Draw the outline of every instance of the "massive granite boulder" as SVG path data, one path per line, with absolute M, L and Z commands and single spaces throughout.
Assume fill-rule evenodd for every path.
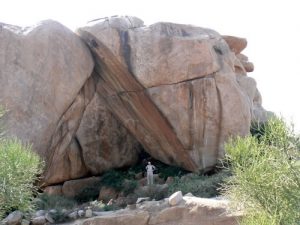
M 82 177 L 109 169 L 118 165 L 128 165 L 136 159 L 136 148 L 137 142 L 104 107 L 98 106 L 93 109 L 95 103 L 102 105 L 95 96 L 96 85 L 98 81 L 97 75 L 91 75 L 94 67 L 94 62 L 90 52 L 83 41 L 73 32 L 57 22 L 53 21 L 43 21 L 35 26 L 27 28 L 23 28 L 5 24 L 0 24 L 0 105 L 7 110 L 2 122 L 6 137 L 17 137 L 25 143 L 31 144 L 33 149 L 46 161 L 43 185 L 55 184 Z M 92 136 L 87 142 L 84 132 L 88 132 L 88 128 L 93 122 L 93 110 L 97 110 L 97 117 L 106 116 L 101 119 L 96 118 L 97 123 L 93 125 L 99 136 Z M 92 142 L 98 142 L 102 140 L 100 144 L 92 146 Z M 129 154 L 132 147 L 134 156 Z M 97 152 L 103 152 L 102 156 Z M 79 126 L 78 135 L 76 133 Z M 129 158 L 124 159 L 124 155 Z
M 65 154 L 66 149 L 69 145 L 77 129 L 85 107 L 89 101 L 85 91 L 84 85 L 90 77 L 93 69 L 94 63 L 90 53 L 83 42 L 73 32 L 62 25 L 54 21 L 43 21 L 35 26 L 27 28 L 23 28 L 4 24 L 0 24 L 0 82 L 1 86 L 0 93 L 0 103 L 7 111 L 3 120 L 6 136 L 19 138 L 25 143 L 31 144 L 34 150 L 40 154 L 46 162 L 45 175 L 50 182 L 60 182 L 59 177 L 68 170 L 67 165 L 61 164 L 57 164 L 57 160 Z
M 267 118 L 265 110 L 261 107 L 261 98 L 254 79 L 246 75 L 253 70 L 254 66 L 242 52 L 248 42 L 244 39 L 231 36 L 222 36 L 212 30 L 186 25 L 167 23 L 159 23 L 146 27 L 140 19 L 133 17 L 111 17 L 78 30 L 80 37 L 62 25 L 54 21 L 44 21 L 33 27 L 23 28 L 0 23 L 0 103 L 7 111 L 2 121 L 7 137 L 18 137 L 25 143 L 31 144 L 33 149 L 40 154 L 46 163 L 43 185 L 60 184 L 64 182 L 92 175 L 98 175 L 109 169 L 132 165 L 137 161 L 140 143 L 148 153 L 157 159 L 171 165 L 176 165 L 191 171 L 210 169 L 224 153 L 224 142 L 231 136 L 248 135 L 251 120 L 263 121 Z
M 135 17 L 113 17 L 102 20 L 85 27 L 78 29 L 78 33 L 90 48 L 95 60 L 95 67 L 94 72 L 101 78 L 96 91 L 108 107 L 123 124 L 138 140 L 152 156 L 168 164 L 180 166 L 188 170 L 195 171 L 212 167 L 224 154 L 224 143 L 229 137 L 239 135 L 243 136 L 248 134 L 254 106 L 259 99 L 255 81 L 245 73 L 251 70 L 249 61 L 243 56 L 243 60 L 237 56 L 246 46 L 246 40 L 234 37 L 223 37 L 213 30 L 186 25 L 167 23 L 157 23 L 146 27 L 141 20 Z

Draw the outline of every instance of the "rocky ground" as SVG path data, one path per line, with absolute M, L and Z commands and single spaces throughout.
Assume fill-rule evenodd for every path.
M 136 203 L 129 205 L 124 209 L 113 211 L 105 211 L 95 208 L 95 202 L 94 205 L 94 209 L 91 205 L 63 212 L 68 222 L 64 223 L 60 223 L 56 221 L 57 210 L 53 209 L 48 211 L 42 210 L 38 211 L 31 215 L 31 218 L 24 219 L 22 213 L 18 211 L 11 213 L 6 219 L 2 221 L 2 224 L 14 225 L 21 224 L 23 225 L 28 224 L 36 225 L 53 224 L 78 225 L 176 225 L 237 225 L 237 219 L 242 215 L 239 213 L 231 213 L 228 205 L 228 201 L 223 199 L 208 199 L 195 197 L 190 193 L 183 196 L 180 190 L 169 197 L 159 201 L 152 201 L 147 198 L 139 198 Z

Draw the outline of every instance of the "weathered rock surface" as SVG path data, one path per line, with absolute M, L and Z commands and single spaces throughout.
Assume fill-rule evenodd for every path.
M 180 166 L 188 170 L 195 171 L 212 167 L 224 153 L 223 145 L 227 138 L 233 135 L 247 135 L 249 131 L 254 99 L 250 95 L 239 82 L 237 76 L 241 74 L 246 77 L 246 70 L 244 66 L 247 60 L 242 63 L 236 56 L 245 48 L 247 43 L 245 39 L 231 37 L 225 38 L 212 30 L 192 26 L 167 23 L 159 23 L 146 27 L 140 19 L 133 17 L 113 17 L 87 27 L 79 28 L 78 33 L 88 45 L 94 56 L 96 66 L 94 72 L 101 78 L 96 91 L 104 100 L 107 106 L 152 156 L 168 164 Z
M 62 189 L 62 191 L 63 195 L 69 197 L 73 197 L 77 196 L 82 193 L 82 191 L 86 188 L 93 188 L 95 191 L 98 187 L 98 191 L 100 191 L 101 186 L 100 185 L 101 178 L 99 177 L 88 177 L 90 178 L 85 178 L 73 180 L 71 180 L 64 182 Z
M 23 217 L 23 213 L 19 211 L 15 211 L 11 213 L 2 221 L 0 221 L 1 222 L 3 222 L 3 224 L 12 225 L 17 225 L 21 224 L 22 219 Z
M 253 71 L 254 67 L 247 57 L 241 53 L 247 44 L 246 39 L 229 36 L 222 36 L 212 30 L 186 25 L 167 23 L 159 23 L 146 27 L 141 20 L 135 17 L 111 17 L 88 27 L 81 28 L 78 32 L 81 38 L 57 22 L 45 21 L 31 28 L 21 28 L 0 23 L 0 104 L 6 108 L 7 112 L 3 119 L 7 137 L 19 137 L 23 142 L 32 144 L 34 150 L 40 154 L 46 162 L 46 166 L 42 185 L 60 185 L 64 182 L 92 175 L 98 175 L 112 168 L 118 168 L 132 165 L 138 160 L 139 142 L 152 157 L 171 165 L 176 165 L 191 171 L 210 169 L 224 153 L 223 145 L 227 138 L 233 135 L 248 135 L 251 120 L 265 121 L 268 115 L 261 105 L 261 96 L 257 89 L 255 80 L 247 76 L 247 72 Z
M 164 201 L 156 202 L 158 201 L 147 201 L 137 205 L 137 210 L 123 210 L 107 213 L 102 215 L 87 219 L 74 221 L 66 224 L 71 225 L 87 225 L 91 224 L 96 225 L 107 225 L 111 224 L 116 225 L 132 225 L 136 224 L 141 225 L 238 225 L 237 219 L 242 215 L 237 213 L 234 214 L 229 211 L 228 202 L 225 200 L 217 200 L 192 197 L 183 197 L 183 199 L 179 205 L 171 207 Z
M 45 193 L 49 195 L 62 195 L 62 185 L 55 185 L 51 186 L 47 186 L 44 190 L 44 194 Z
M 114 115 L 110 112 L 108 110 L 103 99 L 100 98 L 98 94 L 95 94 L 89 105 L 86 108 L 79 127 L 76 134 L 76 139 L 80 145 L 82 157 L 86 167 L 94 175 L 100 174 L 112 168 L 119 168 L 132 165 L 137 162 L 139 150 L 139 144 L 136 140 L 119 121 L 115 119 Z
M 6 133 L 7 136 L 20 138 L 23 141 L 33 145 L 33 149 L 41 155 L 46 161 L 46 178 L 51 184 L 66 179 L 61 177 L 66 170 L 56 163 L 56 159 L 62 155 L 75 133 L 79 124 L 87 99 L 82 89 L 92 72 L 94 64 L 90 53 L 83 42 L 73 32 L 57 22 L 51 21 L 44 21 L 34 27 L 26 28 L 27 29 L 4 24 L 0 24 L 0 82 L 1 86 L 0 93 L 0 104 L 6 108 L 7 112 L 3 120 Z M 52 164 L 56 164 L 56 171 L 53 167 Z
M 171 206 L 174 206 L 180 203 L 183 199 L 182 193 L 183 192 L 179 191 L 174 193 L 169 197 L 169 200 L 168 201 Z
M 7 112 L 3 120 L 7 136 L 19 138 L 26 143 L 32 144 L 34 150 L 40 154 L 46 163 L 45 173 L 42 185 L 58 184 L 68 180 L 72 180 L 90 175 L 97 175 L 111 168 L 117 168 L 135 163 L 138 153 L 138 143 L 104 106 L 102 100 L 95 94 L 98 77 L 92 74 L 94 63 L 90 51 L 79 37 L 62 25 L 54 21 L 44 21 L 34 27 L 24 29 L 16 26 L 1 24 L 0 35 L 0 105 L 6 108 Z

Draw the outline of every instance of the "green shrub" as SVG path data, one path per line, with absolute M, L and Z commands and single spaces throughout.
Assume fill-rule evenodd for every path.
M 134 192 L 134 191 L 138 186 L 138 182 L 135 180 L 124 180 L 123 183 L 123 188 L 122 190 L 125 195 L 127 195 Z
M 263 225 L 293 225 L 300 224 L 300 168 L 299 164 L 300 152 L 297 146 L 299 146 L 298 140 L 282 119 L 274 118 L 264 125 L 264 134 L 259 138 L 254 137 L 238 138 L 229 141 L 226 145 L 225 165 L 228 165 L 233 175 L 223 187 L 224 194 L 235 203 L 234 207 L 242 207 L 246 216 L 242 219 L 241 224 L 246 225 L 262 224 Z
M 67 209 L 65 210 L 72 209 L 77 206 L 77 204 L 75 200 L 63 196 L 55 195 L 50 195 L 43 193 L 38 196 L 38 198 L 36 198 L 34 202 L 37 210 L 48 210 L 53 209 L 60 210 Z
M 9 139 L 2 138 L 0 141 L 0 218 L 9 212 L 17 209 L 23 211 L 29 211 L 32 207 L 30 203 L 36 190 L 34 183 L 37 179 L 37 175 L 42 172 L 42 164 L 40 159 L 37 154 L 32 152 L 30 146 L 22 144 L 20 140 L 14 139 L 7 140 Z
M 101 181 L 101 184 L 104 186 L 111 187 L 117 190 L 117 191 L 121 191 L 123 187 L 123 181 L 125 180 L 126 176 L 122 171 L 114 170 L 110 170 L 103 174 Z
M 169 185 L 169 186 L 168 194 L 170 195 L 175 192 L 181 190 L 183 194 L 191 193 L 195 196 L 200 197 L 204 197 L 208 198 L 210 197 L 214 197 L 220 194 L 219 189 L 226 178 L 230 176 L 228 171 L 220 171 L 220 172 L 210 176 L 206 176 L 202 175 L 192 174 L 188 176 L 185 176 L 181 178 L 177 177 L 174 178 L 174 182 Z

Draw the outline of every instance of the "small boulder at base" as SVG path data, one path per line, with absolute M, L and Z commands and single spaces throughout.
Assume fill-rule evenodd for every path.
M 183 199 L 182 193 L 183 192 L 179 191 L 174 193 L 169 197 L 168 201 L 171 206 L 174 206 L 179 204 Z
M 97 187 L 98 189 L 98 194 L 100 189 L 100 184 L 101 178 L 99 177 L 88 177 L 90 178 L 86 178 L 73 180 L 66 181 L 63 185 L 62 191 L 64 196 L 69 197 L 73 197 L 77 196 L 86 188 L 94 188 L 96 192 Z
M 19 225 L 21 222 L 23 217 L 23 213 L 19 211 L 15 211 L 11 213 L 4 219 L 5 223 L 5 224 L 10 225 Z

